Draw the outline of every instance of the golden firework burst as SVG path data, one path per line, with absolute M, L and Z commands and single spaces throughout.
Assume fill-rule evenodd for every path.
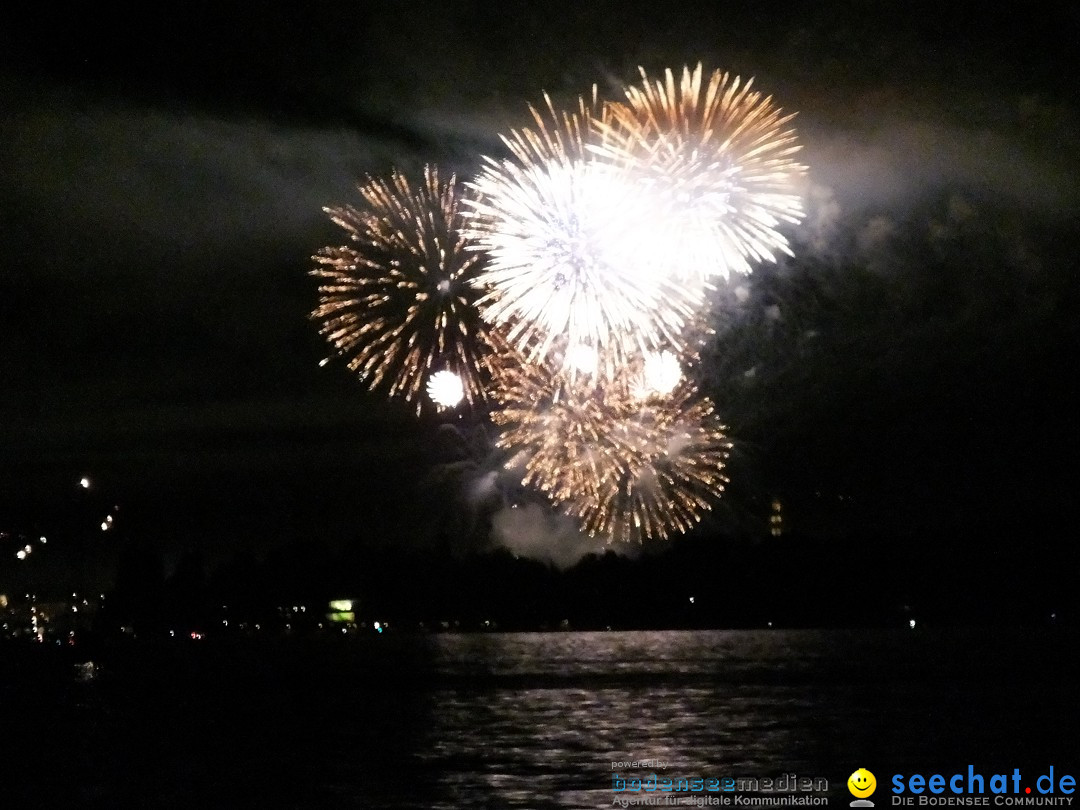
M 597 156 L 627 170 L 648 187 L 663 218 L 658 224 L 666 238 L 653 241 L 664 253 L 650 257 L 655 264 L 666 264 L 671 275 L 682 279 L 750 273 L 752 261 L 775 260 L 778 252 L 791 253 L 781 227 L 786 223 L 798 223 L 804 215 L 798 185 L 807 168 L 793 158 L 801 147 L 790 123 L 795 115 L 786 113 L 768 97 L 753 88 L 753 79 L 745 81 L 727 72 L 715 71 L 706 78 L 701 63 L 693 70 L 685 66 L 678 81 L 669 68 L 662 81 L 653 79 L 641 68 L 641 83 L 625 88 L 626 102 L 609 104 L 608 115 L 594 120 L 601 141 L 591 148 Z
M 423 401 L 419 395 L 431 377 L 444 371 L 460 377 L 463 396 L 469 403 L 483 397 L 483 382 L 497 356 L 490 327 L 480 318 L 476 305 L 479 292 L 473 283 L 484 266 L 484 254 L 469 249 L 462 231 L 461 196 L 454 177 L 442 183 L 435 168 L 426 166 L 422 182 L 414 186 L 405 175 L 395 171 L 389 180 L 369 178 L 358 187 L 364 205 L 325 209 L 333 221 L 349 233 L 349 245 L 323 248 L 314 258 L 317 267 L 311 273 L 320 279 L 319 304 L 312 314 L 325 338 L 348 360 L 348 366 L 370 387 L 415 402 L 418 413 Z
M 671 391 L 642 390 L 639 382 L 647 359 L 641 358 L 620 378 L 602 383 L 564 374 L 557 363 L 537 364 L 522 362 L 505 364 L 495 381 L 491 394 L 496 406 L 491 418 L 502 429 L 496 444 L 511 453 L 508 468 L 522 470 L 522 483 L 544 493 L 552 502 L 579 519 L 587 533 L 614 541 L 643 540 L 689 530 L 722 492 L 727 481 L 722 471 L 731 446 L 709 400 L 699 397 L 692 383 L 681 379 Z

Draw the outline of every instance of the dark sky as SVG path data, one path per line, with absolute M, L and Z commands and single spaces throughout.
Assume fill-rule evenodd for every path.
M 929 532 L 973 546 L 992 536 L 1024 543 L 1055 543 L 1073 524 L 1077 451 L 1077 235 L 1080 110 L 1074 48 L 1080 21 L 1071 3 L 1026 4 L 1006 11 L 941 3 L 716 4 L 621 3 L 306 3 L 283 13 L 234 2 L 155 2 L 131 16 L 98 4 L 3 11 L 0 35 L 0 524 L 50 526 L 84 473 L 95 479 L 95 497 L 123 504 L 131 529 L 169 546 L 251 547 L 314 535 L 335 542 L 425 542 L 455 503 L 454 487 L 439 482 L 461 468 L 483 472 L 484 448 L 468 453 L 449 430 L 364 392 L 340 365 L 317 366 L 326 351 L 307 315 L 316 301 L 308 256 L 339 237 L 320 207 L 348 201 L 359 176 L 433 161 L 467 175 L 544 90 L 567 99 L 595 84 L 611 96 L 643 66 L 653 71 L 699 61 L 751 76 L 797 117 L 809 174 L 807 221 L 790 233 L 798 257 L 761 270 L 716 295 L 717 337 L 702 370 L 736 443 L 732 492 L 717 521 L 747 521 L 773 493 L 801 506 L 807 528 L 861 521 L 896 541 Z M 465 417 L 454 428 L 470 436 L 475 420 Z M 544 524 L 535 543 L 563 532 Z

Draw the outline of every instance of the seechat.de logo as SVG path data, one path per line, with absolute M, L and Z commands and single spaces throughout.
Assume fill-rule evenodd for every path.
M 1062 774 L 1052 765 L 1034 779 L 1024 777 L 1019 768 L 1013 768 L 1011 773 L 984 774 L 976 771 L 975 766 L 968 764 L 966 772 L 924 774 L 920 773 L 892 775 L 891 806 L 959 806 L 1053 806 L 1071 805 L 1076 786 L 1076 777 L 1069 773 Z

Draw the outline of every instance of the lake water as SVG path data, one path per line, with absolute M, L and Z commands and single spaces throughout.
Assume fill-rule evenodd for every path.
M 613 761 L 662 760 L 670 777 L 775 776 L 786 773 L 829 779 L 830 805 L 847 807 L 846 777 L 857 767 L 868 767 L 880 780 L 878 807 L 888 806 L 887 780 L 892 773 L 956 773 L 971 764 L 984 773 L 1080 772 L 1080 684 L 1075 635 L 1057 631 L 924 631 L 736 631 L 395 635 L 275 643 L 191 642 L 117 650 L 93 671 L 30 660 L 0 669 L 4 787 L 17 807 L 137 807 L 588 808 L 613 806 Z M 649 772 L 617 767 L 615 773 L 648 777 Z

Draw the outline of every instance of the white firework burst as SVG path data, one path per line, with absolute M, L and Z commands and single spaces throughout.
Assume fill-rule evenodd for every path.
M 657 238 L 657 211 L 652 194 L 631 173 L 592 156 L 587 146 L 595 122 L 606 116 L 594 99 L 591 106 L 581 99 L 576 113 L 559 113 L 548 100 L 551 127 L 537 110 L 532 111 L 538 128 L 516 131 L 504 139 L 514 158 L 500 161 L 485 158 L 485 168 L 472 184 L 478 198 L 470 202 L 468 236 L 489 256 L 489 263 L 476 280 L 486 291 L 477 303 L 485 320 L 505 328 L 508 339 L 531 360 L 541 360 L 554 351 L 589 346 L 603 361 L 600 372 L 610 377 L 629 355 L 680 342 L 681 330 L 705 297 L 701 285 L 678 284 L 648 264 L 660 250 L 643 242 Z
M 428 380 L 426 388 L 429 398 L 441 409 L 447 409 L 455 407 L 465 398 L 465 391 L 462 378 L 453 372 L 446 370 L 441 370 L 432 375 Z

